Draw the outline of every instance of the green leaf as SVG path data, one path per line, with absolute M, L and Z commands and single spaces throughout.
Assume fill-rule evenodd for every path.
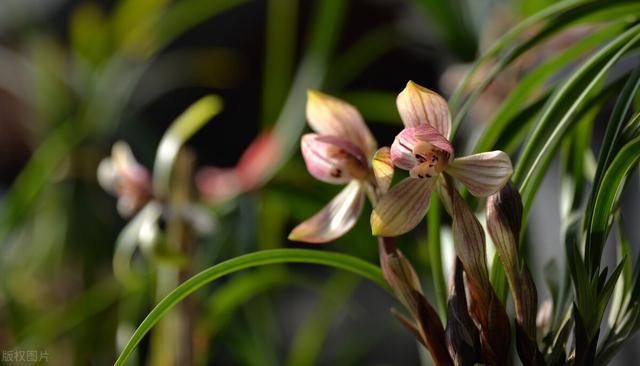
M 592 192 L 589 199 L 585 213 L 584 227 L 590 230 L 593 218 L 596 195 L 602 182 L 604 172 L 609 167 L 614 155 L 620 147 L 619 143 L 627 116 L 632 106 L 635 97 L 640 89 L 640 67 L 638 67 L 629 78 L 619 96 L 606 129 L 602 144 L 602 149 L 599 157 L 593 184 Z M 594 270 L 598 265 L 600 260 L 600 256 L 591 256 L 588 251 L 587 260 Z M 586 247 L 589 249 L 592 245 L 599 246 L 604 244 L 591 242 L 595 238 L 591 235 L 587 235 L 587 242 Z
M 178 156 L 178 152 L 187 141 L 213 117 L 222 111 L 222 100 L 216 96 L 210 95 L 202 98 L 193 104 L 174 121 L 170 127 L 165 133 L 158 147 L 154 167 L 154 174 L 153 178 L 154 192 L 158 198 L 164 198 L 168 195 L 171 185 L 171 176 L 175 162 Z
M 589 94 L 607 74 L 614 64 L 628 51 L 640 41 L 640 25 L 636 25 L 618 37 L 603 48 L 586 62 L 552 95 L 536 125 L 535 129 L 526 143 L 521 157 L 514 172 L 513 180 L 521 189 L 526 213 L 532 202 L 533 197 L 552 158 L 566 132 L 575 122 L 575 117 L 581 105 L 583 105 Z
M 16 178 L 10 190 L 4 198 L 0 207 L 0 246 L 5 243 L 7 235 L 21 223 L 33 207 L 42 191 L 51 180 L 64 160 L 71 152 L 87 135 L 87 129 L 79 128 L 69 120 L 60 125 L 36 150 L 27 164 Z
M 597 1 L 561 1 L 526 19 L 514 27 L 500 39 L 496 43 L 488 52 L 477 61 L 451 96 L 450 101 L 450 106 L 455 116 L 453 121 L 452 136 L 454 136 L 464 117 L 475 101 L 489 84 L 496 78 L 498 74 L 522 54 L 557 32 L 578 21 L 605 13 L 610 14 L 617 14 L 621 11 L 625 14 L 636 13 L 640 11 L 640 5 L 629 0 Z M 463 93 L 467 90 L 474 76 L 480 69 L 496 57 L 495 64 L 460 107 L 460 100 Z M 513 46 L 518 37 L 528 28 L 543 20 L 549 20 L 546 25 L 530 39 L 519 45 Z M 501 57 L 497 57 L 500 53 L 508 49 Z
M 580 40 L 573 45 L 529 72 L 521 79 L 502 104 L 483 133 L 474 151 L 479 152 L 488 151 L 494 148 L 500 135 L 512 125 L 521 125 L 514 122 L 515 117 L 523 110 L 522 106 L 526 104 L 529 98 L 537 92 L 548 79 L 558 73 L 568 64 L 575 61 L 580 55 L 594 47 L 599 46 L 602 42 L 618 33 L 623 29 L 627 22 L 618 22 L 593 33 Z M 536 105 L 540 102 L 533 102 L 529 105 Z M 534 114 L 529 111 L 526 116 Z
M 265 37 L 265 51 L 262 96 L 262 125 L 271 125 L 276 121 L 279 106 L 285 101 L 286 94 L 291 82 L 295 57 L 297 28 L 298 0 L 267 0 L 266 28 Z
M 311 33 L 307 48 L 297 71 L 285 102 L 279 114 L 272 134 L 277 140 L 281 148 L 281 154 L 279 163 L 275 165 L 269 175 L 273 175 L 289 158 L 299 143 L 299 138 L 304 129 L 304 113 L 306 93 L 307 89 L 320 89 L 326 77 L 329 61 L 334 49 L 338 35 L 341 29 L 345 12 L 346 2 L 339 0 L 326 0 L 317 3 L 312 18 Z
M 599 262 L 600 257 L 612 223 L 612 215 L 617 201 L 620 195 L 631 170 L 635 168 L 640 158 L 640 135 L 626 144 L 622 148 L 615 157 L 606 171 L 603 176 L 602 181 L 595 195 L 591 225 L 587 232 L 587 236 L 592 247 L 586 249 L 593 259 L 593 263 Z
M 361 276 L 374 282 L 383 288 L 388 289 L 379 267 L 370 263 L 354 257 L 339 253 L 304 249 L 276 249 L 256 252 L 236 257 L 213 266 L 199 273 L 183 283 L 162 299 L 140 324 L 116 361 L 115 366 L 123 366 L 141 340 L 164 315 L 186 297 L 203 286 L 212 282 L 221 277 L 244 269 L 271 264 L 284 263 L 307 263 L 325 265 L 345 270 Z

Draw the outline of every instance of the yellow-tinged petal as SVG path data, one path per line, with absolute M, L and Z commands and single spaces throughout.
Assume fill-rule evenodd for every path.
M 339 99 L 317 91 L 309 90 L 307 96 L 306 117 L 311 128 L 318 133 L 322 135 L 331 135 L 340 137 L 348 140 L 359 148 L 369 157 L 375 150 L 377 146 L 376 142 L 357 109 L 348 103 Z
M 293 229 L 289 236 L 290 240 L 312 243 L 323 243 L 331 241 L 341 236 L 352 228 L 356 222 L 362 210 L 364 202 L 364 193 L 359 182 L 354 180 L 349 183 L 328 205 L 309 219 L 303 222 Z
M 406 127 L 417 127 L 422 124 L 427 124 L 435 128 L 441 134 L 448 140 L 451 128 L 451 117 L 447 101 L 438 94 L 409 80 L 404 90 L 398 96 L 396 102 L 399 113 L 403 122 Z
M 394 168 L 393 164 L 391 160 L 390 151 L 389 147 L 383 147 L 375 152 L 372 162 L 372 168 L 376 179 L 377 185 L 381 193 L 386 193 L 390 186 L 394 173 Z
M 437 181 L 435 178 L 419 179 L 408 177 L 390 189 L 388 193 L 383 196 L 374 209 L 371 216 L 371 225 L 373 235 L 380 236 L 397 236 L 406 233 L 415 227 L 424 217 L 428 209 L 430 201 L 431 193 Z
M 511 160 L 507 154 L 501 151 L 492 151 L 454 159 L 446 169 L 446 172 L 464 184 L 474 196 L 481 197 L 486 197 L 499 191 L 508 181 L 513 171 Z

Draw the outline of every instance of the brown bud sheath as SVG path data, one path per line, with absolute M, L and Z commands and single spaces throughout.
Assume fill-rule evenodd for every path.
M 487 201 L 487 227 L 495 245 L 496 251 L 504 267 L 512 294 L 516 315 L 516 331 L 517 347 L 520 358 L 525 366 L 541 364 L 542 358 L 537 348 L 536 335 L 537 293 L 536 288 L 526 263 L 520 261 L 518 251 L 518 241 L 522 217 L 522 202 L 519 192 L 513 184 L 510 182 L 497 193 L 489 197 Z
M 396 247 L 392 238 L 384 237 L 379 237 L 379 249 L 380 261 L 384 277 L 398 299 L 407 309 L 415 320 L 415 324 L 399 314 L 394 314 L 402 323 L 418 337 L 421 343 L 425 345 L 430 352 L 436 365 L 448 366 L 453 364 L 446 349 L 444 328 L 436 312 L 423 295 L 418 276 L 410 263 Z
M 446 336 L 449 352 L 456 366 L 472 366 L 481 362 L 480 353 L 480 343 L 478 331 L 468 312 L 464 283 L 462 262 L 456 257 L 453 274 L 450 282 L 448 304 L 447 319 Z
M 452 228 L 455 251 L 463 265 L 466 275 L 470 298 L 470 313 L 480 329 L 480 338 L 484 363 L 498 365 L 508 364 L 509 355 L 510 325 L 504 306 L 500 301 L 490 283 L 489 278 L 486 258 L 485 237 L 484 230 L 474 214 L 455 188 L 451 179 L 447 179 L 447 185 L 452 204 L 453 222 Z

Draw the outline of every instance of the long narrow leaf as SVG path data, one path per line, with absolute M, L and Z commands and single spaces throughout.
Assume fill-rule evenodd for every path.
M 116 361 L 115 366 L 123 366 L 141 340 L 164 315 L 189 295 L 205 285 L 210 283 L 221 277 L 244 269 L 278 263 L 309 263 L 329 266 L 345 270 L 361 276 L 374 282 L 383 288 L 387 289 L 386 283 L 379 268 L 370 263 L 354 257 L 339 253 L 302 249 L 276 249 L 256 252 L 240 256 L 215 265 L 199 273 L 183 283 L 161 300 L 147 316 L 136 330 Z

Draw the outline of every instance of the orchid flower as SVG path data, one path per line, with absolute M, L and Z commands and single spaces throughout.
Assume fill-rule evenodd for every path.
M 397 107 L 405 127 L 396 137 L 390 149 L 389 163 L 408 171 L 411 175 L 396 185 L 379 200 L 371 215 L 372 234 L 382 236 L 395 236 L 403 234 L 414 228 L 424 217 L 428 209 L 432 191 L 439 184 L 445 184 L 442 174 L 447 174 L 462 182 L 475 197 L 486 197 L 500 190 L 507 182 L 512 173 L 512 166 L 509 156 L 501 151 L 492 151 L 454 159 L 454 150 L 449 140 L 451 131 L 451 117 L 447 103 L 441 96 L 409 80 L 406 87 L 397 97 Z M 374 169 L 376 177 L 382 174 Z
M 98 182 L 105 190 L 118 198 L 117 207 L 121 216 L 126 217 L 130 217 L 134 214 L 151 199 L 151 176 L 148 170 L 137 161 L 134 156 L 129 145 L 124 142 L 120 141 L 113 145 L 111 157 L 103 159 L 99 165 L 97 174 Z
M 369 162 L 376 149 L 376 143 L 359 112 L 351 105 L 343 101 L 316 91 L 309 91 L 306 109 L 306 114 L 309 125 L 316 132 L 302 136 L 301 147 L 304 160 L 310 174 L 319 180 L 333 184 L 346 184 L 346 186 L 329 204 L 316 214 L 293 229 L 289 236 L 290 240 L 314 243 L 324 243 L 338 238 L 353 227 L 362 211 L 368 183 L 372 177 Z
M 264 183 L 269 172 L 277 163 L 281 153 L 280 145 L 271 132 L 263 132 L 248 146 L 241 156 L 236 166 L 231 168 L 205 167 L 198 172 L 196 178 L 196 186 L 202 197 L 208 202 L 214 204 L 224 202 L 232 199 L 243 193 L 259 188 Z

